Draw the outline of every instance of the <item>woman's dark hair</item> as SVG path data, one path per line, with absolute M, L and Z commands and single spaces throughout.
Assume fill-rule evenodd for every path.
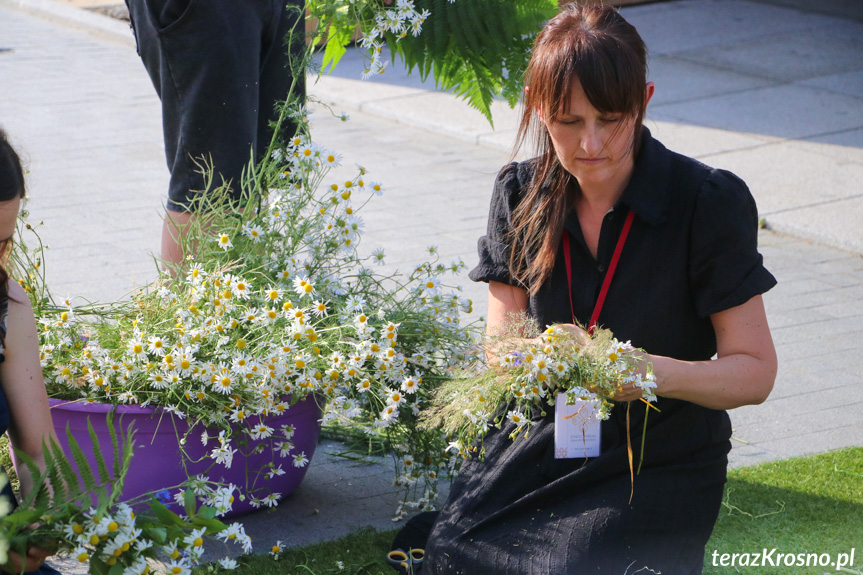
M 26 192 L 24 180 L 24 173 L 19 156 L 9 142 L 5 132 L 0 127 L 0 202 L 10 201 L 16 198 L 23 198 Z M 8 299 L 8 275 L 4 266 L 0 265 L 0 301 Z M 5 255 L 12 246 L 5 246 L 0 256 Z
M 571 210 L 574 196 L 568 190 L 578 190 L 577 181 L 561 166 L 544 121 L 553 121 L 560 114 L 566 113 L 575 80 L 579 81 L 591 105 L 603 114 L 621 114 L 635 120 L 633 155 L 637 155 L 646 100 L 647 52 L 645 44 L 634 27 L 624 20 L 616 9 L 606 6 L 587 6 L 571 3 L 547 23 L 536 39 L 526 74 L 522 116 L 517 137 L 516 152 L 531 136 L 538 152 L 532 183 L 513 214 L 510 265 L 511 275 L 534 294 L 551 273 L 566 214 Z M 535 255 L 528 264 L 527 254 Z

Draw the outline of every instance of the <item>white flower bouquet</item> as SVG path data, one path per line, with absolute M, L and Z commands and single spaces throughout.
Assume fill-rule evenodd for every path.
M 363 223 L 358 214 L 365 202 L 381 192 L 381 184 L 367 181 L 362 168 L 352 180 L 332 183 L 325 180 L 340 156 L 299 136 L 275 148 L 266 163 L 243 184 L 248 193 L 242 208 L 228 200 L 223 186 L 200 195 L 199 218 L 183 239 L 188 265 L 180 275 L 163 274 L 155 284 L 115 306 L 40 308 L 42 366 L 51 397 L 80 401 L 157 407 L 187 421 L 212 449 L 208 454 L 215 466 L 231 467 L 235 453 L 271 449 L 273 461 L 239 488 L 255 505 L 275 505 L 277 498 L 256 477 L 281 473 L 281 461 L 302 467 L 309 459 L 292 449 L 292 429 L 271 427 L 267 418 L 289 411 L 295 402 L 313 395 L 325 411 L 323 421 L 350 420 L 384 436 L 401 461 L 398 483 L 415 491 L 422 507 L 432 499 L 438 474 L 451 468 L 442 435 L 416 429 L 419 411 L 436 385 L 448 377 L 447 370 L 464 361 L 471 336 L 459 323 L 459 315 L 472 304 L 442 285 L 446 274 L 461 271 L 464 264 L 422 263 L 407 276 L 383 275 L 369 267 L 383 259 L 381 250 L 364 256 L 358 251 Z M 40 290 L 32 280 L 24 285 L 34 294 Z M 265 197 L 254 196 L 254 189 L 265 189 Z
M 613 398 L 623 385 L 632 384 L 642 390 L 641 400 L 649 404 L 656 399 L 654 392 L 656 385 L 650 364 L 646 365 L 629 342 L 619 342 L 609 330 L 596 329 L 588 340 L 561 326 L 551 326 L 542 334 L 530 337 L 533 326 L 529 319 L 513 317 L 504 330 L 505 335 L 489 338 L 486 347 L 495 361 L 487 362 L 477 353 L 477 361 L 459 376 L 447 382 L 438 389 L 434 400 L 424 417 L 424 422 L 430 429 L 441 427 L 453 440 L 448 447 L 466 458 L 474 454 L 483 455 L 482 440 L 491 426 L 501 426 L 507 421 L 515 425 L 510 437 L 514 440 L 523 434 L 527 439 L 531 426 L 537 417 L 545 417 L 549 408 L 553 409 L 559 393 L 565 395 L 569 405 L 579 400 L 601 420 L 608 418 L 615 404 Z

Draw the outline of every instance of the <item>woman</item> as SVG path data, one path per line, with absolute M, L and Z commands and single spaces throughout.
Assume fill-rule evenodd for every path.
M 18 283 L 8 277 L 5 269 L 10 254 L 21 200 L 25 194 L 23 172 L 18 156 L 9 143 L 4 132 L 0 129 L 0 433 L 8 431 L 12 447 L 28 454 L 43 470 L 45 466 L 41 443 L 55 437 L 41 368 L 35 319 L 28 295 Z M 10 551 L 8 563 L 0 565 L 0 570 L 12 573 L 39 571 L 43 573 L 58 573 L 42 563 L 49 554 L 40 549 L 31 548 L 24 557 Z M 15 461 L 22 493 L 25 497 L 33 487 L 33 479 L 25 466 Z M 7 482 L 0 496 L 14 503 L 14 496 Z
M 748 189 L 738 177 L 666 150 L 641 123 L 655 86 L 646 80 L 646 49 L 637 32 L 611 7 L 569 5 L 547 24 L 537 39 L 527 75 L 519 144 L 535 133 L 539 154 L 533 160 L 504 167 L 495 182 L 487 234 L 479 242 L 480 261 L 470 278 L 489 283 L 488 332 L 496 333 L 510 313 L 526 312 L 542 328 L 551 324 L 588 325 L 617 246 L 620 257 L 597 321 L 621 339 L 646 350 L 656 377 L 659 412 L 650 410 L 640 473 L 631 486 L 626 434 L 639 447 L 647 407 L 641 402 L 618 406 L 601 426 L 601 451 L 596 458 L 554 459 L 554 409 L 531 428 L 530 437 L 512 442 L 508 425 L 485 438 L 486 459 L 464 464 L 428 540 L 425 571 L 433 573 L 701 573 L 705 546 L 716 520 L 725 482 L 731 428 L 726 409 L 763 402 L 771 391 L 776 373 L 776 358 L 760 295 L 776 284 L 757 251 L 757 210 Z M 638 398 L 642 391 L 629 384 L 614 397 L 621 404 Z

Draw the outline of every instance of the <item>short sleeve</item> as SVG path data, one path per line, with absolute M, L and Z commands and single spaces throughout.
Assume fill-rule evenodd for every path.
M 698 316 L 705 318 L 712 314 L 741 305 L 753 297 L 769 290 L 776 284 L 775 278 L 763 265 L 763 258 L 757 249 L 758 217 L 754 199 L 743 181 L 732 173 L 722 170 L 714 170 L 702 185 L 697 198 L 691 231 L 689 278 Z
M 477 282 L 487 282 L 492 281 L 515 285 L 510 273 L 510 253 L 512 214 L 518 202 L 522 188 L 521 176 L 523 171 L 518 163 L 513 162 L 501 170 L 496 179 L 491 200 L 487 229 L 487 233 L 478 240 L 479 263 L 469 274 L 470 279 Z

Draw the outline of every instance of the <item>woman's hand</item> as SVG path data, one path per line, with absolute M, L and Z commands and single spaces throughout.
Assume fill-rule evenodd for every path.
M 556 326 L 563 329 L 575 338 L 578 345 L 582 347 L 586 347 L 590 343 L 591 337 L 586 330 L 572 323 L 568 323 L 564 324 L 556 324 Z
M 612 399 L 616 402 L 628 402 L 640 399 L 643 395 L 643 390 L 640 388 L 632 384 L 624 384 L 615 394 Z
M 43 564 L 47 557 L 51 556 L 53 553 L 47 550 L 36 547 L 28 547 L 25 557 L 11 550 L 8 553 L 8 559 L 6 563 L 0 566 L 0 570 L 13 575 L 20 573 L 26 573 L 37 570 Z

